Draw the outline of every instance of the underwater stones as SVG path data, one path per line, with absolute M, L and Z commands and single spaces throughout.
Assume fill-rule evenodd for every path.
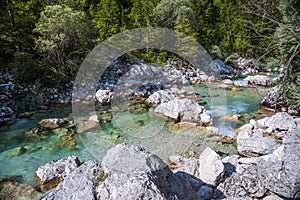
M 38 127 L 34 128 L 30 130 L 25 133 L 26 137 L 27 137 L 34 140 L 42 140 L 47 138 L 48 132 L 48 131 L 41 127 Z
M 138 97 L 131 99 L 127 104 L 127 108 L 130 113 L 139 114 L 144 113 L 148 111 L 148 108 L 146 104 L 145 103 L 145 98 L 139 97 Z
M 202 126 L 207 126 L 211 124 L 212 122 L 212 118 L 207 114 L 205 109 L 201 106 L 193 101 L 189 99 L 177 99 L 170 101 L 167 103 L 163 103 L 156 107 L 155 111 L 154 112 L 162 114 L 166 117 L 173 119 L 176 122 L 190 122 L 197 123 Z
M 58 160 L 49 162 L 39 167 L 35 173 L 36 180 L 38 186 L 42 192 L 45 192 L 57 186 L 64 178 L 78 167 L 80 163 L 79 159 L 75 156 L 69 156 Z
M 42 194 L 35 189 L 30 185 L 26 184 L 22 184 L 11 182 L 7 182 L 9 183 L 4 184 L 2 189 L 0 192 L 0 199 L 7 200 L 15 200 L 34 199 L 39 199 L 39 198 Z
M 112 99 L 113 92 L 112 92 L 109 90 L 98 90 L 96 93 L 95 98 L 96 96 L 97 101 L 103 105 L 106 105 L 110 103 L 111 101 L 111 97 Z
M 221 84 L 217 86 L 217 88 L 227 90 L 231 90 L 231 87 L 229 85 L 225 84 Z
M 33 112 L 24 112 L 17 115 L 18 118 L 28 118 L 33 117 L 31 116 L 35 113 Z
M 64 134 L 60 136 L 60 140 L 62 141 L 63 145 L 69 146 L 70 147 L 74 147 L 76 144 L 76 142 L 74 138 L 75 134 L 75 132 L 71 132 L 70 134 L 66 133 L 68 134 Z
M 100 125 L 97 121 L 93 120 L 83 120 L 85 121 L 81 121 L 77 124 L 76 129 L 77 133 L 82 133 L 96 129 L 100 127 Z
M 9 151 L 6 155 L 7 158 L 11 158 L 14 157 L 19 156 L 27 152 L 27 149 L 24 147 L 17 147 Z
M 65 126 L 69 124 L 70 123 L 66 120 L 58 118 L 50 118 L 46 119 L 42 119 L 39 123 L 40 126 L 44 128 L 46 128 L 53 129 Z
M 234 85 L 234 82 L 230 79 L 226 79 L 222 80 L 222 83 L 225 84 L 230 85 Z
M 159 105 L 161 103 L 166 103 L 170 101 L 175 99 L 177 97 L 174 94 L 169 91 L 165 90 L 160 90 L 158 91 L 157 91 L 152 94 L 147 98 L 145 102 L 147 103 L 145 104 L 152 105 Z

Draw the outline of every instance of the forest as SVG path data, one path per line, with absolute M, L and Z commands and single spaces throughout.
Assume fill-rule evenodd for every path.
M 236 57 L 255 58 L 261 65 L 263 70 L 272 70 L 284 66 L 284 75 L 281 81 L 280 93 L 291 104 L 300 106 L 300 69 L 299 65 L 300 59 L 300 0 L 161 0 L 23 0 L 5 0 L 0 2 L 1 21 L 0 28 L 0 67 L 1 73 L 8 72 L 14 76 L 15 83 L 21 85 L 34 86 L 38 84 L 47 86 L 60 87 L 65 83 L 73 80 L 80 65 L 87 54 L 98 44 L 113 35 L 129 29 L 149 27 L 163 27 L 184 33 L 198 41 L 210 54 L 214 58 L 219 58 L 232 65 L 231 58 Z M 162 62 L 170 55 L 162 53 L 158 50 L 134 52 L 140 56 L 155 62 L 159 53 Z

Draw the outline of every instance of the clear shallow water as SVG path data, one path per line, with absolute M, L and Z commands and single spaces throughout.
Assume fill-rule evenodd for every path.
M 34 173 L 38 167 L 47 162 L 70 155 L 77 155 L 81 162 L 90 159 L 101 159 L 105 154 L 107 149 L 119 142 L 125 142 L 143 146 L 152 153 L 156 154 L 165 160 L 168 156 L 176 154 L 185 154 L 191 151 L 196 151 L 201 152 L 204 146 L 210 146 L 218 149 L 220 144 L 213 141 L 210 136 L 204 135 L 202 131 L 196 128 L 186 128 L 180 131 L 174 131 L 169 128 L 169 123 L 162 119 L 155 116 L 150 112 L 139 114 L 134 114 L 129 112 L 117 113 L 113 113 L 113 121 L 102 124 L 102 131 L 90 132 L 75 136 L 76 146 L 71 147 L 61 144 L 60 135 L 54 132 L 50 132 L 45 140 L 36 141 L 26 137 L 26 131 L 36 127 L 41 119 L 55 117 L 63 118 L 68 120 L 72 120 L 71 110 L 70 106 L 66 106 L 42 113 L 38 113 L 29 119 L 21 119 L 9 127 L 0 129 L 0 176 L 5 175 L 22 175 L 25 183 L 29 183 L 34 185 Z M 258 103 L 267 90 L 260 88 L 241 88 L 240 91 L 225 91 L 221 89 L 216 89 L 216 85 L 212 84 L 207 87 L 194 87 L 191 89 L 200 94 L 203 100 L 207 102 L 205 106 L 209 114 L 213 116 L 214 121 L 213 126 L 218 127 L 221 135 L 227 135 L 232 136 L 235 134 L 234 129 L 241 124 L 237 121 L 224 119 L 224 116 L 235 114 L 255 113 L 258 108 Z M 18 147 L 25 147 L 28 151 L 16 157 L 7 157 L 11 150 Z

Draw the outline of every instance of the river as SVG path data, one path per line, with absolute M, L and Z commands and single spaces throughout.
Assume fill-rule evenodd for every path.
M 150 112 L 140 113 L 125 112 L 108 114 L 110 111 L 101 111 L 100 118 L 104 119 L 111 114 L 112 120 L 107 122 L 103 122 L 101 133 L 92 132 L 79 136 L 75 134 L 75 138 L 76 145 L 69 146 L 61 142 L 61 136 L 66 129 L 46 132 L 44 139 L 33 139 L 27 136 L 28 131 L 38 126 L 38 122 L 42 119 L 46 118 L 57 117 L 72 121 L 72 114 L 71 105 L 52 107 L 50 110 L 38 112 L 28 119 L 17 119 L 16 123 L 0 129 L 0 176 L 5 175 L 22 175 L 24 183 L 35 184 L 34 177 L 34 173 L 38 167 L 47 162 L 69 155 L 77 155 L 81 162 L 90 159 L 101 159 L 107 148 L 116 143 L 125 141 L 129 143 L 139 144 L 143 146 L 152 153 L 156 154 L 164 159 L 173 154 L 183 154 L 193 156 L 198 156 L 190 152 L 199 152 L 206 146 L 210 146 L 226 154 L 231 154 L 235 152 L 235 147 L 231 145 L 224 145 L 220 143 L 215 135 L 208 134 L 194 133 L 200 131 L 193 128 L 183 129 L 179 131 L 173 127 L 167 122 L 151 114 L 151 107 Z M 204 86 L 193 86 L 192 90 L 201 95 L 201 102 L 207 102 L 203 105 L 214 120 L 213 126 L 219 128 L 219 135 L 224 136 L 234 137 L 236 128 L 247 122 L 252 118 L 260 118 L 266 116 L 257 112 L 259 108 L 259 102 L 266 93 L 268 88 L 258 87 L 242 87 L 231 90 L 218 89 L 215 84 Z M 14 151 L 20 152 L 15 156 Z M 242 83 L 238 79 L 235 83 Z M 105 140 L 111 140 L 107 144 Z

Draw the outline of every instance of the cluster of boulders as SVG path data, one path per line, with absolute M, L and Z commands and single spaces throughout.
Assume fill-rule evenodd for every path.
M 270 199 L 265 196 L 272 195 L 278 195 L 272 199 L 300 199 L 300 187 L 299 183 L 300 179 L 300 147 L 299 143 L 300 135 L 300 118 L 294 118 L 286 113 L 278 113 L 270 117 L 255 121 L 253 120 L 248 124 L 241 127 L 237 138 L 237 145 L 239 154 L 246 157 L 232 156 L 227 159 L 229 164 L 233 166 L 235 170 L 231 172 L 231 175 L 222 183 L 216 188 L 221 191 L 226 196 L 245 197 L 259 199 Z
M 276 83 L 276 79 L 272 79 L 267 76 L 263 75 L 257 75 L 253 76 L 249 76 L 243 80 L 246 82 L 248 83 L 246 84 L 253 85 L 267 86 L 266 87 L 272 86 Z
M 252 120 L 240 128 L 237 137 L 237 146 L 239 155 L 232 155 L 223 158 L 208 146 L 200 155 L 199 158 L 188 158 L 178 155 L 170 156 L 167 164 L 156 156 L 151 154 L 141 147 L 128 144 L 119 144 L 109 150 L 103 159 L 101 163 L 91 160 L 81 163 L 76 156 L 70 156 L 47 163 L 38 168 L 35 174 L 38 188 L 43 194 L 38 192 L 28 185 L 9 182 L 1 186 L 0 197 L 4 198 L 17 196 L 23 190 L 22 196 L 44 199 L 109 199 L 113 200 L 122 199 L 176 199 L 180 200 L 193 199 L 210 199 L 214 200 L 223 199 L 261 199 L 265 200 L 276 199 L 300 199 L 300 144 L 300 118 L 294 118 L 286 113 L 279 113 L 256 121 Z
M 282 95 L 279 95 L 280 85 L 277 86 L 273 87 L 272 87 L 263 98 L 260 103 L 261 106 L 267 107 L 276 110 L 276 109 L 284 111 L 292 115 L 298 116 L 300 113 L 300 108 L 294 105 L 288 105 L 288 104 L 284 99 L 283 101 Z
M 122 64 L 117 61 L 113 63 L 106 69 L 101 78 L 95 98 L 100 104 L 106 104 L 110 103 L 114 92 L 119 96 L 125 96 L 148 97 L 156 91 L 166 89 L 180 90 L 182 86 L 187 85 L 199 84 L 214 81 L 219 78 L 232 78 L 237 75 L 236 71 L 231 66 L 224 64 L 224 62 L 220 60 L 215 60 L 212 65 L 210 75 L 207 74 L 199 68 L 190 68 L 178 67 L 177 65 L 170 61 L 167 65 L 163 66 L 156 64 L 146 64 L 140 60 L 134 64 L 130 65 L 131 64 L 126 65 Z M 82 91 L 80 96 L 89 96 L 90 95 L 83 93 L 87 91 Z

